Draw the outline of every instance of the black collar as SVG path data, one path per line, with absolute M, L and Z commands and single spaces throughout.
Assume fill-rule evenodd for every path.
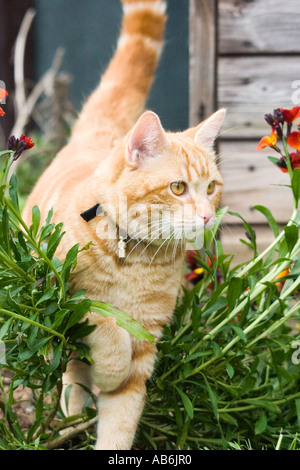
M 96 205 L 80 214 L 81 217 L 87 222 L 88 222 L 104 211 L 100 205 L 101 204 L 96 204 Z M 100 211 L 99 209 L 100 207 Z
M 81 217 L 87 222 L 88 222 L 93 219 L 97 216 L 104 213 L 104 211 L 101 205 L 100 204 L 96 204 L 96 205 L 87 210 L 80 214 Z M 127 233 L 126 231 L 117 226 L 119 237 L 121 237 L 125 239 L 131 238 Z

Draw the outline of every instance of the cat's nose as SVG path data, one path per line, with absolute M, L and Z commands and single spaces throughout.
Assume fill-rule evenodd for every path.
M 207 213 L 203 216 L 204 224 L 205 226 L 211 219 L 213 215 L 212 213 Z

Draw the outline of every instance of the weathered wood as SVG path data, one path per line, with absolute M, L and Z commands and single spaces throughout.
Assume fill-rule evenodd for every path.
M 219 0 L 219 52 L 222 54 L 245 53 L 272 53 L 287 52 L 289 53 L 300 52 L 299 32 L 300 16 L 300 4 L 299 0 L 290 0 L 286 1 L 278 0 Z
M 189 120 L 191 126 L 196 125 L 215 111 L 216 101 L 216 44 L 217 4 L 216 0 L 190 0 L 190 98 L 190 107 Z
M 293 82 L 300 79 L 300 61 L 292 57 L 269 56 L 271 57 L 250 56 L 246 57 L 223 57 L 219 59 L 218 68 L 218 86 L 219 106 L 228 108 L 228 113 L 224 125 L 224 138 L 259 138 L 268 132 L 264 119 L 264 115 L 279 107 L 291 107 L 295 105 L 292 101 L 295 90 L 292 86 Z
M 281 184 L 289 184 L 289 180 L 288 175 L 284 173 L 269 161 L 267 155 L 274 155 L 273 151 L 269 149 L 256 151 L 256 142 L 237 141 L 232 143 L 226 142 L 221 142 L 220 147 L 221 162 L 220 166 L 224 181 L 224 193 L 222 203 L 223 206 L 228 206 L 230 211 L 237 212 L 245 218 L 250 223 L 262 224 L 267 222 L 260 212 L 253 210 L 253 206 L 258 205 L 264 205 L 270 209 L 278 223 L 286 223 L 293 209 L 293 203 L 291 189 L 281 186 L 273 186 Z M 228 224 L 237 224 L 241 223 L 240 219 L 226 214 L 224 221 Z

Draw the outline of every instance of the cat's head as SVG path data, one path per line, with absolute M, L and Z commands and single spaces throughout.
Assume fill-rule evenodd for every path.
M 113 206 L 117 224 L 133 238 L 155 239 L 156 243 L 159 239 L 176 238 L 192 239 L 194 235 L 209 229 L 214 225 L 217 208 L 221 198 L 223 181 L 217 166 L 213 146 L 227 111 L 221 109 L 197 127 L 189 129 L 183 132 L 173 133 L 164 130 L 158 117 L 154 112 L 146 111 L 121 143 L 115 148 L 104 166 L 99 167 L 98 175 L 102 177 L 101 188 L 98 196 L 99 202 Z

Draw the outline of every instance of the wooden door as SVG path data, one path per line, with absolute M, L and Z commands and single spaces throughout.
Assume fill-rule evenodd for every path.
M 292 209 L 291 191 L 277 184 L 289 184 L 288 176 L 272 165 L 266 157 L 272 154 L 272 149 L 256 152 L 256 145 L 262 136 L 269 134 L 270 129 L 264 120 L 264 115 L 279 107 L 290 108 L 300 103 L 300 44 L 299 40 L 300 6 L 299 0 L 290 0 L 286 2 L 279 0 L 190 0 L 190 124 L 194 125 L 218 108 L 226 106 L 228 113 L 219 142 L 220 164 L 224 179 L 224 195 L 222 203 L 232 211 L 240 213 L 255 229 L 259 245 L 262 249 L 270 240 L 272 236 L 266 225 L 263 216 L 252 208 L 256 205 L 265 205 L 271 210 L 277 221 L 283 224 L 287 221 Z M 245 239 L 244 230 L 238 219 L 228 215 L 224 220 L 224 225 L 221 232 L 224 248 L 229 253 L 237 253 L 237 261 L 250 255 L 248 248 L 239 242 L 240 237 Z

